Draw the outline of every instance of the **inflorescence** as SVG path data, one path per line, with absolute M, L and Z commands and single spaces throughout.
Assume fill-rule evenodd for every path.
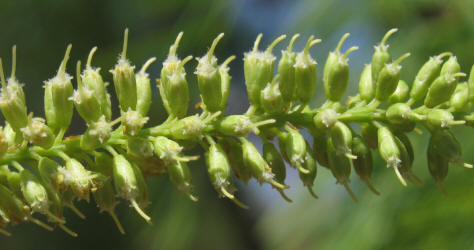
M 145 71 L 157 58 L 148 59 L 138 73 L 127 58 L 128 30 L 125 30 L 123 50 L 114 68 L 110 70 L 120 110 L 120 117 L 112 118 L 110 95 L 98 69 L 92 66 L 92 59 L 97 48 L 91 50 L 84 69 L 77 61 L 75 90 L 70 76 L 66 71 L 71 45 L 67 49 L 56 76 L 44 82 L 44 97 L 45 119 L 28 112 L 22 85 L 16 77 L 16 46 L 13 47 L 11 76 L 6 80 L 0 58 L 1 93 L 0 109 L 7 123 L 0 131 L 0 233 L 8 235 L 7 226 L 31 222 L 51 231 L 57 227 L 72 235 L 77 235 L 65 225 L 64 208 L 70 209 L 82 218 L 86 218 L 73 204 L 81 200 L 89 201 L 91 193 L 100 210 L 110 214 L 121 233 L 125 233 L 114 211 L 119 197 L 125 200 L 150 224 L 151 220 L 144 210 L 149 203 L 148 187 L 144 178 L 166 174 L 179 191 L 194 201 L 199 200 L 194 193 L 188 163 L 200 157 L 185 154 L 187 150 L 196 146 L 203 147 L 209 178 L 219 196 L 230 199 L 240 207 L 247 208 L 235 195 L 234 178 L 246 184 L 253 177 L 260 183 L 267 183 L 277 190 L 285 200 L 292 202 L 285 194 L 286 163 L 298 170 L 300 179 L 313 197 L 318 198 L 313 189 L 318 165 L 330 170 L 339 184 L 343 185 L 353 199 L 358 201 L 349 186 L 352 168 L 374 194 L 379 194 L 370 181 L 373 167 L 372 150 L 377 150 L 402 184 L 423 184 L 411 171 L 414 158 L 414 150 L 406 133 L 419 130 L 416 125 L 424 126 L 430 134 L 427 154 L 428 170 L 441 190 L 450 164 L 473 168 L 461 160 L 461 146 L 448 128 L 459 125 L 474 126 L 474 114 L 470 111 L 474 101 L 474 65 L 467 82 L 460 82 L 467 75 L 462 72 L 455 56 L 448 52 L 433 56 L 421 67 L 411 85 L 400 79 L 403 60 L 411 54 L 406 53 L 393 60 L 388 50 L 387 39 L 398 30 L 392 28 L 375 48 L 371 63 L 365 66 L 360 77 L 358 94 L 341 103 L 341 99 L 345 94 L 349 78 L 348 55 L 359 47 L 351 47 L 342 53 L 341 46 L 350 35 L 345 33 L 324 64 L 323 79 L 326 100 L 318 109 L 307 106 L 313 97 L 317 81 L 316 61 L 310 56 L 310 47 L 322 41 L 310 36 L 302 52 L 294 52 L 292 48 L 299 35 L 295 34 L 275 67 L 276 59 L 272 52 L 275 46 L 285 39 L 285 35 L 278 37 L 264 50 L 258 49 L 262 36 L 258 35 L 252 50 L 244 54 L 244 72 L 250 107 L 244 115 L 225 115 L 231 81 L 228 64 L 236 57 L 232 55 L 220 64 L 213 53 L 224 34 L 217 36 L 207 53 L 197 59 L 196 76 L 202 100 L 199 104 L 202 113 L 188 116 L 189 95 L 185 64 L 193 60 L 191 55 L 181 60 L 176 53 L 183 33 L 179 34 L 162 66 L 160 78 L 156 80 L 162 102 L 168 114 L 168 119 L 160 125 L 147 126 L 152 93 L 150 76 Z M 64 137 L 71 123 L 74 107 L 87 124 L 87 130 L 81 135 Z M 263 154 L 246 137 L 251 133 L 258 134 L 263 143 Z M 305 128 L 313 138 L 313 146 L 300 134 Z

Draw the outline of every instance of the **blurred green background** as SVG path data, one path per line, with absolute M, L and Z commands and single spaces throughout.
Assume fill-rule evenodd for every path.
M 0 54 L 8 71 L 12 44 L 18 45 L 17 77 L 25 83 L 28 108 L 37 115 L 42 115 L 42 82 L 54 76 L 67 44 L 74 43 L 68 71 L 72 74 L 76 59 L 84 61 L 93 45 L 100 47 L 92 63 L 101 67 L 104 78 L 111 82 L 110 72 L 121 49 L 123 28 L 130 27 L 129 58 L 139 68 L 148 57 L 156 56 L 159 60 L 149 70 L 152 77 L 157 77 L 169 47 L 180 30 L 185 32 L 178 54 L 182 57 L 187 55 L 202 56 L 217 33 L 224 32 L 225 36 L 215 53 L 221 60 L 235 53 L 239 59 L 231 63 L 232 86 L 229 113 L 242 113 L 248 106 L 243 80 L 242 54 L 250 49 L 257 34 L 262 32 L 264 45 L 281 34 L 301 33 L 305 39 L 311 33 L 324 42 L 312 49 L 312 54 L 319 62 L 321 70 L 329 50 L 333 49 L 342 34 L 350 32 L 351 36 L 343 47 L 358 45 L 360 50 L 350 55 L 351 77 L 348 95 L 356 94 L 358 77 L 363 65 L 369 62 L 373 48 L 387 30 L 393 27 L 401 29 L 390 40 L 390 52 L 396 57 L 409 51 L 413 55 L 404 62 L 402 78 L 411 82 L 420 65 L 432 55 L 449 50 L 457 55 L 464 72 L 468 71 L 474 61 L 474 0 L 300 0 L 177 0 L 169 1 L 85 0 L 77 1 L 55 0 L 0 0 Z M 377 155 L 373 184 L 383 193 L 380 197 L 373 195 L 354 175 L 351 185 L 361 202 L 355 204 L 327 170 L 320 168 L 314 189 L 321 199 L 315 201 L 302 186 L 295 171 L 290 168 L 287 183 L 293 187 L 287 193 L 295 201 L 289 205 L 269 185 L 259 186 L 254 180 L 247 186 L 239 185 L 239 198 L 252 207 L 246 212 L 225 199 L 219 199 L 209 183 L 202 160 L 192 164 L 193 181 L 201 201 L 196 204 L 179 195 L 165 176 L 149 180 L 152 203 L 146 210 L 153 216 L 153 225 L 149 226 L 124 203 L 119 205 L 118 214 L 128 233 L 122 237 L 108 215 L 98 213 L 93 203 L 80 202 L 78 206 L 88 217 L 85 222 L 66 210 L 69 226 L 79 234 L 80 238 L 72 238 L 59 230 L 48 232 L 34 225 L 23 225 L 11 228 L 12 237 L 0 237 L 0 250 L 38 249 L 300 249 L 474 249 L 474 171 L 452 166 L 446 184 L 448 196 L 443 196 L 428 175 L 425 158 L 427 132 L 421 135 L 414 133 L 410 134 L 417 155 L 413 171 L 426 183 L 423 187 L 402 187 Z M 464 147 L 464 161 L 474 162 L 474 137 L 471 128 L 461 128 L 453 130 Z M 156 88 L 149 124 L 157 124 L 166 118 Z M 193 72 L 196 62 L 187 64 L 193 107 L 199 98 Z M 83 123 L 76 114 L 70 134 L 84 131 Z M 313 104 L 323 102 L 321 80 Z M 303 48 L 303 38 L 295 44 L 298 49 Z

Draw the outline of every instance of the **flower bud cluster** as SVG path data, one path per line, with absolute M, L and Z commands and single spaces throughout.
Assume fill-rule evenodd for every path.
M 198 58 L 194 72 L 201 97 L 201 113 L 188 115 L 189 89 L 185 64 L 191 64 L 192 55 L 180 60 L 176 52 L 184 33 L 179 33 L 163 62 L 157 85 L 168 118 L 162 124 L 148 125 L 152 94 L 151 76 L 146 71 L 157 58 L 149 58 L 138 73 L 127 58 L 128 28 L 124 35 L 123 51 L 112 71 L 113 83 L 120 110 L 120 117 L 112 117 L 110 94 L 98 68 L 92 67 L 91 62 L 97 48 L 91 50 L 84 70 L 77 61 L 76 80 L 66 72 L 71 48 L 69 44 L 55 78 L 45 81 L 44 96 L 45 119 L 28 114 L 25 95 L 16 77 L 16 47 L 13 47 L 12 74 L 6 80 L 0 58 L 0 110 L 6 122 L 0 130 L 0 233 L 8 235 L 8 228 L 13 225 L 30 222 L 49 230 L 60 229 L 73 236 L 78 235 L 66 226 L 65 209 L 70 209 L 81 218 L 86 218 L 74 205 L 81 201 L 89 202 L 91 194 L 98 208 L 111 216 L 121 233 L 125 232 L 114 209 L 124 199 L 146 222 L 151 223 L 151 217 L 144 211 L 150 202 L 146 177 L 166 176 L 179 192 L 196 202 L 189 163 L 201 156 L 188 156 L 188 149 L 202 147 L 209 179 L 219 196 L 228 199 L 244 209 L 248 207 L 236 197 L 236 181 L 246 184 L 253 179 L 261 184 L 270 184 L 287 202 L 292 200 L 285 193 L 288 166 L 297 169 L 301 183 L 314 198 L 318 198 L 313 189 L 318 171 L 330 171 L 338 184 L 342 185 L 356 202 L 356 195 L 352 192 L 350 175 L 353 170 L 374 194 L 380 194 L 372 184 L 374 164 L 373 157 L 376 150 L 402 184 L 424 184 L 416 176 L 414 166 L 415 153 L 407 133 L 425 128 L 430 136 L 426 153 L 429 172 L 443 191 L 450 164 L 473 168 L 462 160 L 461 146 L 449 128 L 461 125 L 474 126 L 474 113 L 470 113 L 474 102 L 474 65 L 466 82 L 460 82 L 465 75 L 452 52 L 444 52 L 430 58 L 420 69 L 412 82 L 403 79 L 401 63 L 411 54 L 405 53 L 393 61 L 387 40 L 397 29 L 389 30 L 375 49 L 371 62 L 364 67 L 359 79 L 358 93 L 343 102 L 350 81 L 348 55 L 359 47 L 353 46 L 342 52 L 342 47 L 350 34 L 344 34 L 325 62 L 322 79 L 326 101 L 318 108 L 309 107 L 317 87 L 317 64 L 309 49 L 322 40 L 310 36 L 301 52 L 292 51 L 299 34 L 294 35 L 278 61 L 272 51 L 287 35 L 278 36 L 264 51 L 259 50 L 262 34 L 258 35 L 252 50 L 244 54 L 244 76 L 250 107 L 245 114 L 225 115 L 231 80 L 228 64 L 236 57 L 232 55 L 219 64 L 216 48 L 224 35 L 218 34 L 206 54 Z M 83 134 L 64 137 L 75 110 L 88 126 Z M 252 133 L 258 135 L 263 145 L 261 150 L 247 138 Z M 47 221 L 38 220 L 37 214 L 41 214 Z

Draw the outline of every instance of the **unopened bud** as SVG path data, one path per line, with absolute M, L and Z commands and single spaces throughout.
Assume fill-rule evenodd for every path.
M 51 129 L 45 124 L 45 119 L 38 117 L 33 118 L 31 113 L 29 118 L 29 122 L 27 126 L 21 129 L 23 135 L 26 140 L 35 145 L 45 148 L 49 148 L 54 144 L 55 137 Z
M 124 127 L 123 132 L 125 135 L 129 135 L 133 136 L 137 134 L 139 130 L 141 130 L 146 123 L 148 122 L 149 118 L 145 116 L 144 118 L 138 111 L 137 111 L 129 109 L 128 111 L 122 113 L 121 117 L 122 121 L 123 129 Z
M 449 104 L 455 111 L 460 112 L 467 112 L 471 109 L 472 105 L 473 104 L 469 102 L 469 97 L 470 87 L 467 82 L 462 82 L 464 83 L 457 84 L 456 88 L 454 92 L 449 101 L 450 102 Z
M 262 34 L 259 34 L 254 44 L 253 50 L 244 54 L 244 71 L 245 81 L 246 85 L 250 104 L 256 107 L 260 107 L 260 93 L 264 88 L 267 83 L 271 82 L 274 74 L 274 64 L 276 57 L 272 53 L 273 48 L 282 40 L 287 37 L 283 35 L 277 38 L 269 45 L 265 51 L 261 51 L 258 49 Z
M 152 93 L 149 75 L 146 72 L 147 68 L 157 59 L 154 57 L 148 59 L 142 67 L 140 71 L 135 75 L 137 86 L 137 102 L 136 109 L 143 117 L 147 116 L 152 100 L 151 102 Z
M 73 94 L 73 87 L 71 81 L 72 77 L 66 73 L 66 65 L 69 58 L 70 51 L 72 46 L 70 44 L 67 48 L 65 55 L 61 63 L 56 76 L 49 80 L 45 81 L 45 95 L 44 99 L 45 105 L 45 114 L 48 125 L 56 131 L 59 129 L 65 129 L 69 127 L 73 113 L 73 102 L 69 99 Z
M 168 57 L 163 63 L 160 80 L 158 86 L 162 100 L 166 110 L 170 116 L 180 118 L 185 116 L 187 112 L 189 101 L 189 93 L 188 84 L 186 78 L 186 73 L 184 67 L 185 64 L 192 59 L 192 55 L 181 60 L 177 57 L 176 52 L 183 34 L 184 33 L 180 32 L 174 44 L 170 47 Z
M 106 90 L 106 84 L 103 80 L 100 74 L 100 68 L 92 68 L 91 64 L 93 56 L 97 49 L 95 46 L 90 52 L 88 58 L 86 67 L 82 73 L 81 77 L 83 86 L 92 91 L 99 101 L 100 105 L 100 110 L 101 114 L 105 116 L 108 122 L 111 118 L 111 112 L 110 97 Z
M 80 145 L 81 148 L 87 151 L 93 150 L 98 147 L 104 143 L 110 138 L 112 130 L 112 124 L 106 121 L 105 115 L 98 120 L 99 121 L 88 124 L 88 128 L 85 133 L 81 136 Z
M 208 52 L 202 57 L 197 59 L 199 63 L 197 66 L 195 73 L 197 76 L 198 85 L 202 100 L 206 110 L 212 113 L 220 110 L 222 98 L 221 81 L 221 76 L 219 72 L 219 68 L 217 62 L 217 58 L 213 55 L 215 48 L 217 44 L 222 38 L 224 34 L 220 33 L 214 40 Z
M 116 93 L 119 101 L 121 111 L 127 111 L 130 109 L 135 110 L 137 102 L 137 87 L 134 70 L 135 66 L 132 66 L 126 57 L 128 42 L 128 29 L 126 29 L 124 34 L 124 38 L 123 49 L 119 59 L 113 70 L 110 70 L 113 76 L 113 80 Z
M 277 75 L 273 78 L 272 82 L 268 83 L 264 89 L 262 90 L 260 98 L 260 102 L 263 109 L 266 113 L 274 114 L 275 113 L 283 113 L 286 105 L 282 97 L 279 86 L 279 82 L 277 82 L 279 75 Z
M 278 86 L 282 97 L 285 102 L 289 102 L 294 101 L 295 91 L 295 70 L 294 65 L 296 62 L 296 53 L 291 50 L 295 41 L 299 36 L 299 34 L 295 34 L 292 38 L 286 50 L 282 50 L 282 56 L 278 63 L 278 69 L 277 71 L 280 76 L 280 82 Z
M 442 109 L 433 109 L 428 112 L 427 117 L 427 122 L 433 127 L 437 129 L 445 129 L 451 127 L 449 126 L 457 125 L 461 125 L 466 124 L 464 120 L 455 121 L 452 113 L 446 110 Z
M 432 108 L 444 102 L 449 100 L 454 92 L 458 81 L 458 77 L 466 76 L 464 73 L 457 73 L 453 74 L 447 74 L 441 75 L 435 79 L 431 86 L 429 87 L 427 95 L 424 101 L 424 105 L 429 108 Z
M 367 102 L 370 102 L 375 96 L 375 91 L 376 87 L 375 86 L 375 80 L 372 80 L 371 65 L 369 64 L 370 65 L 365 65 L 363 70 L 360 76 L 359 85 L 359 93 L 361 98 Z
M 461 69 L 459 64 L 457 61 L 457 57 L 452 55 L 451 55 L 449 59 L 443 64 L 440 71 L 440 75 L 451 74 L 451 75 L 456 73 L 460 72 Z
M 384 36 L 380 43 L 376 46 L 374 46 L 375 51 L 372 57 L 371 68 L 372 79 L 375 83 L 376 82 L 378 78 L 378 76 L 383 67 L 392 60 L 392 58 L 388 51 L 388 49 L 389 45 L 387 44 L 386 43 L 389 37 L 394 33 L 398 31 L 398 29 L 394 28 L 388 31 Z
M 395 103 L 407 102 L 409 95 L 409 88 L 405 81 L 401 80 L 399 80 L 396 90 L 390 96 L 388 100 L 388 102 L 392 104 Z
M 313 36 L 310 36 L 303 51 L 299 52 L 296 56 L 296 60 L 294 65 L 295 71 L 295 84 L 296 88 L 294 101 L 298 100 L 302 102 L 303 104 L 307 104 L 312 98 L 317 84 L 317 75 L 316 68 L 317 62 L 310 56 L 309 49 L 314 45 L 321 42 L 320 38 L 315 40 Z
M 329 53 L 324 69 L 324 74 L 323 78 L 324 84 L 325 94 L 328 99 L 332 101 L 339 101 L 345 93 L 347 87 L 349 76 L 349 71 L 348 60 L 347 56 L 353 51 L 359 49 L 356 46 L 349 49 L 343 54 L 341 54 L 340 49 L 342 45 L 349 35 L 349 33 L 345 33 L 340 40 L 335 50 Z
M 400 79 L 401 73 L 401 67 L 399 63 L 408 57 L 411 53 L 406 53 L 393 62 L 385 64 L 381 71 L 380 71 L 376 80 L 377 84 L 376 85 L 376 99 L 379 101 L 386 101 L 393 94 L 397 87 Z
M 14 74 L 15 70 L 12 70 L 12 77 L 8 79 L 8 83 L 6 82 L 1 59 L 0 60 L 0 79 L 2 86 L 0 97 L 0 109 L 7 122 L 8 122 L 15 132 L 19 132 L 21 128 L 25 127 L 28 123 L 27 110 L 24 93 L 22 89 L 22 85 L 17 81 Z M 13 64 L 13 69 L 17 65 Z M 16 57 L 15 52 L 14 53 L 13 57 Z
M 66 162 L 65 167 L 59 168 L 59 172 L 63 177 L 64 184 L 69 187 L 78 198 L 88 200 L 90 191 L 94 185 L 94 180 L 98 175 L 86 169 L 80 162 L 73 158 L 69 158 Z
M 443 63 L 442 58 L 452 54 L 448 52 L 444 52 L 436 56 L 430 57 L 428 61 L 421 67 L 416 76 L 411 88 L 410 93 L 410 98 L 414 101 L 418 101 L 424 98 L 428 91 L 428 89 L 436 78 L 438 77 L 441 69 L 441 64 Z

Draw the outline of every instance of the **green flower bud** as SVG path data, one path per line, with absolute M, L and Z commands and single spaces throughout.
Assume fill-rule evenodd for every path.
M 195 73 L 197 76 L 198 85 L 201 95 L 202 100 L 206 110 L 212 113 L 216 112 L 220 110 L 222 98 L 221 79 L 217 62 L 217 58 L 213 54 L 217 44 L 225 34 L 221 33 L 214 40 L 208 52 L 202 57 L 197 59 L 199 63 L 198 64 Z
M 78 60 L 76 69 L 77 75 L 78 89 L 74 91 L 73 95 L 70 98 L 74 104 L 78 112 L 83 119 L 88 123 L 94 122 L 98 120 L 102 115 L 99 97 L 98 93 L 93 92 L 96 89 L 90 89 L 82 83 L 80 71 L 81 71 L 81 62 Z
M 348 60 L 347 56 L 353 51 L 359 48 L 356 46 L 350 48 L 343 54 L 341 54 L 340 49 L 345 40 L 349 37 L 349 33 L 347 33 L 342 36 L 336 48 L 333 52 L 330 52 L 325 64 L 324 69 L 324 73 L 323 77 L 325 93 L 326 96 L 329 100 L 337 102 L 341 99 L 345 92 L 347 87 L 349 76 L 349 71 Z
M 337 154 L 343 155 L 350 159 L 356 159 L 357 157 L 351 153 L 352 141 L 352 132 L 350 128 L 345 124 L 342 122 L 337 121 L 331 129 L 330 132 L 330 137 L 332 141 L 332 145 L 333 145 L 337 152 Z
M 152 157 L 154 152 L 154 148 L 152 143 L 146 139 L 139 137 L 129 137 L 127 140 L 127 153 L 132 156 L 134 157 L 141 158 L 148 158 Z
M 100 74 L 100 68 L 92 68 L 91 64 L 93 56 L 97 49 L 95 46 L 90 52 L 88 58 L 86 67 L 81 76 L 81 81 L 83 86 L 87 89 L 93 92 L 96 97 L 99 101 L 100 105 L 100 112 L 105 116 L 107 121 L 111 120 L 111 110 L 110 97 L 106 90 L 106 83 L 104 83 L 102 78 Z M 94 108 L 97 109 L 97 107 Z
M 90 151 L 95 149 L 102 145 L 110 138 L 112 131 L 112 126 L 113 124 L 106 121 L 106 118 L 103 114 L 98 121 L 88 124 L 88 128 L 85 133 L 81 135 L 80 146 L 82 150 Z
M 247 184 L 251 177 L 250 169 L 244 166 L 242 148 L 241 144 L 232 138 L 228 137 L 224 137 L 220 139 L 219 143 L 223 145 L 235 176 L 243 182 Z
M 283 148 L 291 166 L 297 168 L 299 172 L 301 172 L 305 174 L 308 173 L 308 170 L 302 168 L 302 164 L 306 155 L 307 150 L 306 145 L 304 138 L 298 130 L 287 126 L 286 128 L 288 132 L 284 138 L 282 136 L 281 140 L 283 143 Z
M 442 190 L 444 190 L 443 185 L 448 173 L 449 165 L 449 161 L 445 158 L 435 149 L 435 145 L 430 141 L 430 142 L 428 146 L 427 155 L 427 159 L 428 167 L 429 171 L 435 182 Z
M 457 73 L 453 74 L 447 74 L 441 75 L 435 79 L 431 86 L 429 87 L 427 95 L 424 101 L 424 105 L 429 108 L 432 108 L 450 99 L 456 88 L 457 84 L 457 77 L 461 77 L 466 75 L 463 73 Z
M 462 154 L 461 145 L 450 131 L 446 130 L 438 130 L 431 134 L 430 143 L 434 145 L 434 149 L 451 163 L 462 166 L 468 168 L 474 167 L 470 164 L 463 162 L 461 158 Z
M 440 75 L 444 75 L 449 74 L 451 75 L 460 72 L 461 69 L 459 64 L 457 61 L 457 57 L 452 55 L 451 55 L 449 59 L 443 64 L 441 68 Z
M 333 144 L 331 137 L 327 141 L 327 149 L 329 164 L 331 171 L 333 175 L 336 179 L 336 183 L 343 185 L 353 200 L 357 202 L 357 198 L 353 193 L 349 186 L 351 169 L 351 159 L 347 158 L 342 155 L 338 154 L 336 149 Z
M 121 117 L 123 129 L 123 133 L 126 135 L 130 135 L 133 136 L 137 134 L 139 130 L 141 130 L 146 123 L 148 122 L 149 118 L 140 114 L 140 112 L 133 110 L 129 109 L 128 111 L 122 111 Z
M 294 65 L 295 71 L 295 92 L 294 101 L 300 100 L 303 104 L 307 104 L 312 98 L 316 87 L 317 81 L 317 77 L 316 66 L 317 62 L 313 59 L 309 53 L 309 49 L 314 45 L 322 41 L 319 39 L 314 39 L 314 36 L 310 36 L 303 51 L 299 52 L 296 56 L 296 60 Z
M 207 126 L 206 119 L 202 119 L 198 114 L 186 117 L 182 119 L 176 121 L 170 129 L 170 131 L 173 137 L 179 139 L 196 139 L 202 136 L 202 132 Z
M 400 170 L 402 163 L 401 153 L 395 137 L 389 129 L 385 127 L 378 127 L 378 146 L 379 152 L 383 160 L 386 161 L 388 168 L 392 167 L 394 170 L 400 182 L 405 186 L 407 185 L 401 174 Z
M 153 146 L 155 154 L 167 164 L 169 164 L 176 161 L 182 161 L 184 160 L 180 155 L 183 149 L 178 143 L 163 136 L 158 136 L 154 139 L 153 144 Z
M 189 102 L 189 95 L 188 84 L 186 78 L 186 73 L 184 67 L 185 64 L 193 58 L 189 56 L 181 60 L 176 56 L 176 51 L 183 34 L 184 33 L 180 32 L 174 44 L 170 47 L 168 57 L 163 63 L 163 67 L 161 71 L 161 77 L 158 86 L 163 103 L 166 110 L 170 116 L 180 118 L 186 115 Z
M 249 208 L 234 197 L 233 193 L 235 190 L 232 179 L 231 174 L 231 167 L 227 157 L 224 151 L 221 146 L 215 143 L 211 137 L 207 137 L 210 146 L 206 154 L 206 161 L 209 177 L 214 187 L 220 196 L 229 198 L 231 200 L 236 204 L 241 207 L 246 209 Z
M 424 98 L 428 91 L 428 89 L 436 78 L 438 77 L 441 69 L 442 58 L 452 54 L 448 52 L 444 52 L 436 56 L 430 57 L 430 59 L 422 66 L 418 72 L 412 85 L 410 93 L 410 98 L 414 101 L 412 102 L 418 101 Z
M 143 175 L 139 175 L 137 171 L 127 159 L 122 155 L 115 153 L 113 160 L 113 177 L 116 191 L 117 195 L 125 199 L 129 200 L 131 204 L 139 214 L 140 216 L 144 218 L 147 223 L 151 223 L 151 218 L 144 213 L 139 203 L 141 199 L 143 194 L 147 192 L 147 188 L 143 189 L 143 185 L 146 185 L 146 183 L 139 183 L 143 181 Z
M 274 123 L 276 120 L 271 119 L 253 123 L 248 115 L 229 115 L 220 120 L 220 121 L 216 126 L 218 132 L 225 135 L 232 136 L 246 136 L 252 132 L 258 134 L 259 132 L 258 127 L 261 126 Z
M 283 113 L 285 108 L 287 105 L 284 101 L 281 94 L 279 86 L 279 82 L 277 82 L 279 75 L 276 75 L 273 79 L 271 83 L 268 83 L 264 89 L 262 90 L 261 95 L 260 102 L 263 109 L 266 113 L 274 114 L 275 113 Z
M 190 171 L 188 165 L 184 162 L 179 161 L 175 161 L 167 166 L 168 174 L 170 179 L 173 184 L 178 190 L 181 193 L 183 193 L 187 195 L 189 199 L 193 201 L 197 201 L 198 200 L 195 196 L 191 194 L 193 187 L 191 183 L 191 176 Z
M 372 79 L 373 81 L 377 82 L 379 73 L 385 66 L 385 64 L 387 64 L 392 60 L 391 56 L 388 51 L 389 44 L 387 46 L 386 42 L 390 36 L 394 33 L 398 31 L 398 29 L 394 28 L 388 31 L 384 36 L 380 43 L 376 46 L 374 46 L 375 51 L 372 57 L 371 69 Z
M 320 165 L 325 167 L 329 167 L 327 152 L 327 141 L 328 139 L 325 134 L 320 133 L 317 133 L 313 134 L 313 154 L 315 158 Z
M 219 67 L 219 72 L 221 80 L 221 89 L 222 95 L 220 107 L 220 110 L 224 115 L 229 95 L 230 87 L 230 82 L 231 78 L 228 72 L 229 71 L 229 67 L 227 66 L 231 61 L 235 59 L 235 56 L 231 56 L 225 60 Z
M 49 80 L 45 81 L 45 95 L 44 100 L 46 120 L 51 128 L 56 131 L 59 129 L 65 129 L 69 127 L 73 113 L 73 104 L 70 98 L 73 94 L 73 87 L 71 81 L 72 77 L 65 72 L 67 63 L 72 45 L 68 45 L 65 55 L 61 63 L 56 76 Z
M 124 33 L 124 40 L 123 49 L 120 57 L 114 69 L 109 72 L 112 73 L 115 90 L 119 101 L 121 111 L 126 111 L 130 109 L 135 110 L 137 102 L 137 85 L 134 70 L 135 66 L 132 66 L 126 57 L 128 42 L 128 29 L 126 29 Z
M 98 175 L 86 169 L 80 162 L 72 158 L 66 160 L 65 167 L 59 168 L 58 170 L 64 181 L 64 184 L 70 188 L 73 192 L 75 196 L 76 196 L 80 199 L 89 200 L 89 194 L 91 189 L 95 186 L 94 181 L 98 176 Z
M 464 83 L 457 84 L 457 85 L 453 94 L 450 99 L 449 104 L 454 110 L 454 111 L 461 112 L 467 112 L 471 109 L 472 105 L 469 101 L 469 90 L 470 92 L 469 86 L 467 82 L 462 82 Z
M 61 187 L 63 184 L 63 176 L 59 174 L 58 170 L 59 170 L 60 166 L 57 162 L 46 157 L 43 157 L 39 160 L 38 165 L 38 169 L 39 175 L 41 179 L 44 183 L 47 183 L 55 189 L 53 190 L 59 191 Z
M 360 76 L 359 85 L 359 93 L 361 98 L 367 102 L 368 102 L 372 101 L 375 96 L 375 88 L 376 90 L 375 84 L 375 80 L 372 80 L 372 78 L 371 65 L 369 64 L 365 65 L 363 70 Z
M 282 97 L 285 102 L 288 103 L 294 100 L 295 92 L 295 70 L 294 65 L 296 62 L 296 53 L 291 50 L 295 41 L 300 35 L 296 33 L 292 38 L 286 50 L 282 50 L 282 56 L 278 63 L 278 67 L 277 71 L 280 78 L 280 82 L 278 86 Z
M 35 176 L 29 171 L 25 169 L 20 171 L 20 179 L 21 189 L 23 196 L 25 200 L 31 208 L 33 212 L 36 212 L 44 214 L 48 216 L 48 218 L 56 222 L 65 223 L 65 221 L 59 218 L 55 215 L 51 213 L 50 208 L 50 200 L 48 194 L 48 192 L 36 176 Z
M 369 147 L 373 149 L 377 149 L 378 147 L 378 130 L 376 126 L 375 126 L 371 123 L 362 123 L 361 126 L 362 136 L 364 141 Z
M 464 120 L 455 121 L 453 116 L 452 113 L 446 110 L 440 109 L 433 109 L 427 113 L 427 122 L 433 127 L 437 129 L 444 129 L 448 128 L 453 125 L 461 125 L 466 124 Z
M 1 57 L 0 60 L 0 78 L 2 86 L 0 97 L 0 109 L 7 122 L 8 122 L 15 132 L 19 132 L 21 128 L 25 127 L 28 123 L 27 110 L 24 92 L 23 93 L 22 85 L 17 81 L 15 76 L 16 64 L 16 48 L 14 45 L 13 49 L 13 53 L 12 74 L 7 83 L 5 80 L 5 76 L 3 71 L 3 67 Z
M 330 128 L 334 126 L 334 124 L 338 121 L 337 119 L 339 114 L 335 110 L 331 108 L 327 108 L 322 110 L 316 114 L 313 118 L 313 122 L 316 128 L 317 128 L 321 130 L 325 130 Z
M 275 188 L 281 190 L 289 187 L 278 182 L 274 179 L 274 175 L 271 170 L 268 164 L 260 154 L 253 144 L 244 138 L 242 137 L 238 137 L 242 144 L 242 150 L 244 166 L 249 169 L 252 176 L 260 183 L 266 182 L 270 184 Z
M 152 93 L 149 75 L 146 72 L 147 68 L 157 59 L 154 57 L 148 59 L 142 67 L 140 71 L 135 76 L 136 81 L 137 85 L 137 101 L 136 110 L 142 115 L 140 116 L 146 117 L 150 108 L 151 102 Z
M 306 174 L 299 172 L 299 177 L 303 183 L 304 186 L 306 186 L 311 195 L 318 200 L 318 196 L 314 193 L 313 189 L 313 185 L 317 174 L 317 166 L 316 161 L 311 154 L 310 151 L 307 151 L 302 164 L 302 167 L 308 171 Z M 307 145 L 308 147 L 309 149 L 309 145 Z
M 259 34 L 254 44 L 252 51 L 244 53 L 244 74 L 247 91 L 250 104 L 256 107 L 260 107 L 260 93 L 264 88 L 267 83 L 271 82 L 274 74 L 274 64 L 276 57 L 272 53 L 273 48 L 281 41 L 286 38 L 286 35 L 283 35 L 277 38 L 269 45 L 265 51 L 259 51 L 258 49 L 262 34 Z
M 389 96 L 388 102 L 392 104 L 397 103 L 405 102 L 408 100 L 409 94 L 410 89 L 409 88 L 405 81 L 401 80 L 400 79 L 398 83 L 396 89 L 390 97 Z
M 353 160 L 354 169 L 360 178 L 368 187 L 374 194 L 381 195 L 372 185 L 370 181 L 373 169 L 373 160 L 371 151 L 369 147 L 364 142 L 360 136 L 354 136 L 352 143 L 352 152 L 357 158 Z
M 381 71 L 379 72 L 377 80 L 376 89 L 376 99 L 379 101 L 386 101 L 393 94 L 397 87 L 401 74 L 401 66 L 398 64 L 405 59 L 410 56 L 410 53 L 406 53 L 393 62 L 385 64 Z
M 55 137 L 51 129 L 45 124 L 45 119 L 38 117 L 33 118 L 31 113 L 29 118 L 29 122 L 27 126 L 21 129 L 21 131 L 23 134 L 24 138 L 33 144 L 45 148 L 49 148 L 54 144 Z
M 395 125 L 405 125 L 409 123 L 413 123 L 415 121 L 423 120 L 425 117 L 416 113 L 412 111 L 409 105 L 405 103 L 395 103 L 387 108 L 386 115 L 387 120 L 392 124 Z

